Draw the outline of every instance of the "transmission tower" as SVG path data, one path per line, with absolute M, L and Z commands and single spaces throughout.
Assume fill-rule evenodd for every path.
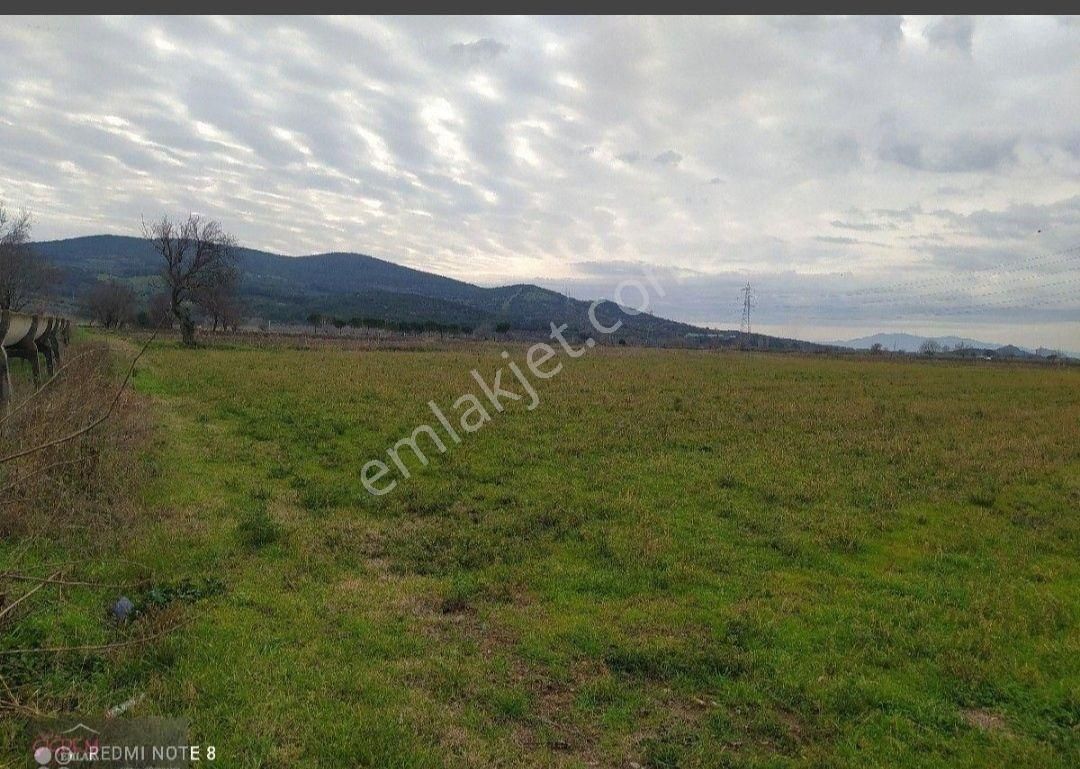
M 741 326 L 741 333 L 748 336 L 751 332 L 751 311 L 754 304 L 754 293 L 749 281 L 740 291 L 743 297 L 743 306 Z

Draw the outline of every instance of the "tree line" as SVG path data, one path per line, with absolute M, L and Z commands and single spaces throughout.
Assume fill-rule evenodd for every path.
M 372 317 L 354 317 L 345 319 L 334 316 L 328 316 L 318 313 L 312 313 L 306 319 L 308 324 L 312 326 L 316 334 L 320 328 L 326 325 L 330 325 L 337 329 L 348 327 L 359 329 L 373 329 L 409 333 L 471 334 L 474 329 L 472 325 L 452 323 L 442 323 L 434 321 L 403 321 Z
M 184 345 L 195 346 L 195 310 L 200 311 L 214 329 L 237 327 L 242 309 L 236 294 L 240 278 L 240 259 L 235 239 L 224 231 L 217 221 L 191 214 L 185 219 L 173 221 L 166 217 L 151 223 L 143 222 L 143 233 L 148 243 L 161 257 L 161 290 L 150 298 L 145 309 L 139 310 L 137 294 L 131 285 L 115 279 L 97 282 L 81 297 L 81 309 L 91 320 L 107 328 L 118 328 L 131 323 L 161 328 L 178 324 Z M 50 288 L 59 280 L 58 272 L 31 247 L 32 217 L 26 210 L 14 216 L 0 202 L 0 309 L 13 311 L 36 310 L 44 305 Z
M 106 328 L 118 328 L 135 322 L 144 327 L 171 328 L 175 322 L 179 326 L 184 345 L 195 346 L 195 309 L 199 310 L 215 330 L 239 326 L 241 308 L 237 295 L 240 272 L 239 257 L 234 239 L 222 230 L 220 223 L 191 214 L 187 219 L 174 222 L 166 217 L 152 223 L 143 223 L 144 238 L 162 258 L 161 274 L 164 289 L 151 297 L 145 309 L 137 312 L 137 295 L 131 286 L 115 279 L 99 282 L 84 296 L 83 309 L 90 319 Z

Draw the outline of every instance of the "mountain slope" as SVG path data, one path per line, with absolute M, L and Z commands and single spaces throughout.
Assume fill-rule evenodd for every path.
M 289 257 L 251 249 L 240 249 L 243 276 L 239 292 L 249 315 L 278 321 L 301 322 L 313 312 L 343 318 L 375 318 L 392 321 L 431 321 L 486 329 L 502 324 L 521 331 L 548 332 L 551 323 L 567 324 L 569 337 L 589 328 L 589 304 L 528 283 L 486 288 L 360 254 L 336 252 L 302 257 Z M 143 238 L 101 235 L 36 243 L 37 250 L 64 272 L 64 296 L 78 297 L 97 281 L 111 276 L 129 283 L 145 298 L 157 290 L 160 258 Z M 612 337 L 649 343 L 677 343 L 699 346 L 730 346 L 740 341 L 729 332 L 720 333 L 647 314 L 629 314 L 612 302 L 601 302 L 595 313 L 604 324 L 624 323 Z M 826 346 L 754 334 L 748 341 L 755 348 L 821 350 Z
M 298 290 L 312 294 L 338 294 L 352 291 L 373 290 L 407 293 L 465 303 L 478 301 L 484 289 L 464 282 L 402 266 L 362 254 L 331 253 L 302 257 L 288 257 L 252 249 L 239 248 L 244 275 L 243 294 L 294 295 Z M 107 274 L 119 278 L 155 277 L 160 271 L 160 257 L 144 239 L 124 236 L 100 235 L 36 243 L 35 248 L 54 264 L 64 269 L 71 281 L 92 281 Z

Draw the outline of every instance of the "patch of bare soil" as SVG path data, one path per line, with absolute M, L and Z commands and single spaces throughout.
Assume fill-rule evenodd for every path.
M 969 725 L 980 729 L 984 731 L 993 732 L 1010 733 L 1005 719 L 1001 715 L 982 709 L 963 709 L 961 712 L 962 717 Z

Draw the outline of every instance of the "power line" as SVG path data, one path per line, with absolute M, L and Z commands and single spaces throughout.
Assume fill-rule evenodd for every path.
M 1061 263 L 1068 263 L 1080 256 L 1080 243 L 1073 246 L 1053 252 L 1021 257 L 976 271 L 979 277 L 987 274 L 994 275 L 1018 271 L 1037 266 L 1041 267 Z M 857 295 L 884 293 L 928 287 L 956 280 L 956 275 L 941 275 L 907 282 L 868 287 L 839 292 L 844 294 Z
M 927 304 L 932 306 L 945 302 L 980 302 L 988 298 L 1000 297 L 994 300 L 1037 301 L 1059 292 L 1063 287 L 1076 285 L 1080 280 L 1080 275 L 1067 279 L 1059 280 L 1048 283 L 1006 286 L 989 291 L 969 290 L 955 290 L 951 292 L 885 296 L 871 298 L 857 297 L 843 297 L 838 294 L 831 295 L 834 307 L 846 309 L 877 308 L 885 309 L 889 305 Z M 769 308 L 780 309 L 799 309 L 814 305 L 780 302 L 769 304 Z M 1075 290 L 1065 292 L 1067 296 L 1075 296 Z
M 1047 276 L 1036 274 L 1033 269 L 1055 265 L 1067 265 L 1055 274 L 1071 273 L 1080 268 L 1080 245 L 1064 252 L 1019 259 L 1006 265 L 997 266 L 964 274 L 962 277 L 972 284 L 989 281 L 1013 273 L 1029 273 L 1013 276 L 1012 280 L 1042 279 Z M 826 291 L 817 295 L 821 298 L 866 297 L 865 301 L 877 301 L 875 297 L 884 296 L 921 289 L 930 289 L 945 285 L 954 286 L 958 280 L 957 274 L 949 274 L 905 282 L 851 289 Z M 806 291 L 781 291 L 775 293 L 780 296 L 793 294 L 805 297 Z
M 1080 279 L 1075 273 L 1080 267 L 1080 243 L 1054 252 L 1021 257 L 965 276 L 944 275 L 888 285 L 824 292 L 810 296 L 805 292 L 790 291 L 770 292 L 772 296 L 798 296 L 803 302 L 769 302 L 767 308 L 783 315 L 794 315 L 804 320 L 834 320 L 875 310 L 900 317 L 935 317 L 964 316 L 992 312 L 1011 315 L 1012 311 L 1031 310 L 1063 311 L 1068 309 L 1068 300 L 1076 298 L 1076 285 Z M 749 334 L 751 309 L 756 306 L 752 286 L 748 283 L 740 291 L 743 299 L 741 332 Z M 1038 275 L 1034 270 L 1056 264 L 1064 266 L 1055 276 Z M 967 287 L 957 286 L 966 279 Z M 1059 277 L 1048 282 L 1046 277 Z

